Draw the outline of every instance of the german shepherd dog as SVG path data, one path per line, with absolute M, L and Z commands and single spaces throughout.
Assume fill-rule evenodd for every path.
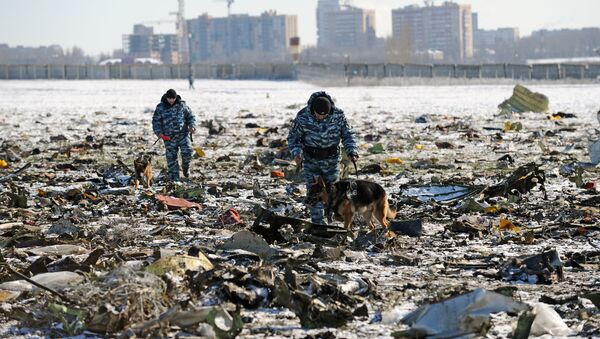
M 372 231 L 375 229 L 374 217 L 380 223 L 383 228 L 388 228 L 389 224 L 388 219 L 394 219 L 396 216 L 396 211 L 390 209 L 386 192 L 382 186 L 373 182 L 361 180 L 341 180 L 329 185 L 326 184 L 320 176 L 315 181 L 314 189 L 320 190 L 319 198 L 326 206 L 325 214 L 331 223 L 333 214 L 339 220 L 343 220 L 344 226 L 347 230 L 351 229 L 354 214 L 358 213 L 362 215 Z
M 135 188 L 138 189 L 141 180 L 144 187 L 148 188 L 148 187 L 152 186 L 153 182 L 153 171 L 151 163 L 152 156 L 148 155 L 142 155 L 134 160 L 135 178 Z

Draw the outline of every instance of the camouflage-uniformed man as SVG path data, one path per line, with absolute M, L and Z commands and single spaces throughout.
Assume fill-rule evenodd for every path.
M 194 115 L 191 110 L 176 92 L 175 90 L 169 89 L 162 97 L 154 112 L 152 123 L 154 132 L 156 136 L 164 140 L 169 176 L 172 181 L 180 181 L 179 173 L 178 152 L 181 151 L 182 167 L 184 177 L 189 178 L 189 168 L 193 151 L 190 140 L 189 135 L 195 133 L 196 124 Z
M 326 92 L 317 92 L 312 94 L 306 106 L 297 115 L 288 136 L 288 147 L 297 165 L 304 164 L 304 172 L 307 188 L 307 203 L 310 207 L 312 223 L 324 224 L 324 205 L 318 201 L 314 191 L 309 188 L 314 184 L 316 176 L 321 176 L 326 183 L 333 183 L 339 179 L 339 172 L 340 152 L 339 145 L 341 141 L 348 156 L 355 162 L 358 158 L 356 136 L 350 127 L 342 110 L 335 106 L 331 97 Z

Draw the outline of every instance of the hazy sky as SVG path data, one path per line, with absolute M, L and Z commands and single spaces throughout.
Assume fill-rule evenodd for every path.
M 133 24 L 148 21 L 166 20 L 174 18 L 168 13 L 177 10 L 177 0 L 4 0 L 0 12 L 0 43 L 7 43 L 11 46 L 21 45 L 32 46 L 58 44 L 64 47 L 80 46 L 88 53 L 110 52 L 122 47 L 122 34 L 131 33 Z M 522 35 L 526 35 L 537 29 L 575 28 L 595 26 L 599 26 L 600 0 L 456 0 L 457 3 L 470 3 L 474 11 L 479 13 L 480 28 L 519 27 Z M 316 22 L 315 13 L 317 0 L 236 0 L 232 7 L 232 13 L 242 13 L 259 14 L 266 10 L 273 9 L 282 14 L 294 14 L 299 16 L 299 33 L 303 45 L 316 43 Z M 377 35 L 383 37 L 391 34 L 391 10 L 411 4 L 422 4 L 424 1 L 406 0 L 354 0 L 355 5 L 376 10 Z M 193 18 L 205 12 L 213 16 L 224 16 L 227 12 L 226 0 L 186 0 L 186 18 Z M 160 32 L 174 32 L 174 25 L 164 24 L 157 27 Z M 438 4 L 443 1 L 435 0 Z

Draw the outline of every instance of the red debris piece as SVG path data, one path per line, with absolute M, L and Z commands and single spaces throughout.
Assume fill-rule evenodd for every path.
M 284 178 L 285 176 L 284 172 L 280 170 L 273 170 L 271 173 L 271 177 L 278 178 Z
M 200 209 L 203 207 L 197 203 L 191 202 L 187 200 L 179 198 L 156 194 L 155 197 L 156 200 L 166 205 L 170 209 L 179 209 L 196 208 Z
M 241 224 L 242 222 L 240 214 L 234 208 L 230 208 L 229 210 L 224 213 L 219 217 L 219 221 L 223 224 L 226 225 L 230 225 Z

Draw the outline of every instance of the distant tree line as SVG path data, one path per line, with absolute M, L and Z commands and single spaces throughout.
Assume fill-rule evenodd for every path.
M 112 56 L 108 54 L 102 54 L 98 56 L 93 56 L 87 55 L 83 49 L 77 46 L 64 49 L 59 45 L 55 45 L 35 47 L 27 47 L 21 46 L 11 47 L 6 44 L 0 44 L 0 64 L 70 64 L 74 65 L 95 64 L 100 60 L 115 57 L 122 57 L 122 51 L 118 50 L 114 51 Z
M 584 28 L 581 29 L 543 30 L 533 32 L 531 36 L 520 39 L 517 43 L 517 52 L 519 60 L 549 58 L 568 58 L 581 57 L 600 56 L 600 28 Z

